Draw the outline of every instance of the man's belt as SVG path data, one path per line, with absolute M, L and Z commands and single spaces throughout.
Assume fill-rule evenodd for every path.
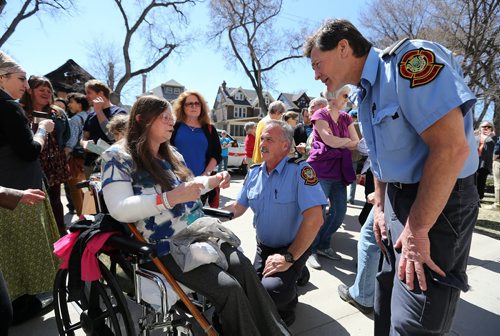
M 466 186 L 475 185 L 476 185 L 476 174 L 473 174 L 469 176 L 464 178 L 457 179 L 453 189 L 455 191 L 459 191 L 464 190 Z M 396 182 L 390 182 L 389 185 L 400 190 L 409 191 L 413 191 L 418 189 L 419 184 L 418 182 L 416 183 L 408 184 Z

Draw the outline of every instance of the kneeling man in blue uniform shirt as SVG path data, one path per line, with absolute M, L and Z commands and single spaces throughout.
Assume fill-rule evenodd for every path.
M 258 246 L 254 262 L 254 266 L 265 287 L 275 303 L 282 318 L 289 325 L 295 321 L 295 308 L 297 304 L 297 282 L 310 252 L 310 246 L 323 223 L 322 206 L 328 204 L 314 171 L 303 159 L 289 159 L 287 155 L 293 143 L 293 129 L 283 121 L 271 120 L 265 126 L 261 138 L 260 149 L 264 162 L 251 167 L 236 202 L 227 208 L 237 216 L 242 215 L 249 206 L 253 211 Z

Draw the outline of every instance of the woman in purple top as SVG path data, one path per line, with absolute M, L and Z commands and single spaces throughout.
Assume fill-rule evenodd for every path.
M 356 148 L 359 141 L 352 119 L 349 115 L 341 110 L 347 103 L 350 91 L 349 86 L 345 86 L 333 93 L 327 92 L 325 95 L 329 102 L 329 106 L 315 112 L 311 119 L 313 125 L 313 141 L 307 161 L 315 171 L 324 192 L 329 199 L 330 205 L 328 217 L 324 211 L 325 221 L 311 247 L 311 255 L 306 263 L 317 270 L 321 268 L 318 259 L 318 254 L 334 260 L 342 259 L 330 246 L 331 236 L 342 224 L 347 208 L 347 191 L 346 186 L 355 179 L 355 174 L 352 166 L 351 151 Z

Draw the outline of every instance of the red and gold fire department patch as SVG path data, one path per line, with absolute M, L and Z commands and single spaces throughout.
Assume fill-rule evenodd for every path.
M 444 65 L 435 62 L 435 56 L 432 51 L 421 48 L 408 51 L 403 56 L 399 64 L 399 72 L 402 77 L 409 80 L 411 89 L 428 83 L 435 79 L 444 66 Z
M 315 172 L 311 167 L 307 166 L 306 166 L 302 168 L 301 172 L 301 176 L 304 180 L 304 184 L 307 185 L 315 185 L 318 183 L 318 179 Z

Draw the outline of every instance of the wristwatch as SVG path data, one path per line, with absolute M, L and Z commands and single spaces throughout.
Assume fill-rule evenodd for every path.
M 290 263 L 294 263 L 295 261 L 292 254 L 291 253 L 287 251 L 287 252 L 283 254 L 284 257 L 286 262 Z

